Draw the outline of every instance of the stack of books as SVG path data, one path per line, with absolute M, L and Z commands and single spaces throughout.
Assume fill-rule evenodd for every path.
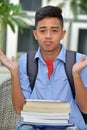
M 26 102 L 23 107 L 23 110 L 21 112 L 21 116 L 23 121 L 27 123 L 34 124 L 50 125 L 54 126 L 55 125 L 62 124 L 60 125 L 64 124 L 68 124 L 70 111 L 70 104 L 67 102 L 52 100 L 35 100 L 30 99 L 26 100 Z

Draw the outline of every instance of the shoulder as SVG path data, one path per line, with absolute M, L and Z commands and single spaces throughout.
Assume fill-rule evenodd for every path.
M 18 64 L 21 65 L 22 65 L 26 64 L 27 58 L 27 53 L 26 53 L 21 56 L 20 57 L 18 60 Z
M 26 53 L 22 55 L 21 55 L 18 60 L 18 62 L 22 61 L 26 59 L 27 53 Z

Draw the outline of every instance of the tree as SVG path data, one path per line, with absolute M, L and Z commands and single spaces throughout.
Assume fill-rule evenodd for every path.
M 68 0 L 66 1 L 65 1 L 58 5 L 61 7 L 63 7 L 66 3 L 70 1 L 70 5 L 72 13 L 74 17 L 75 22 L 78 18 L 79 12 L 81 11 L 86 14 L 87 14 L 87 0 Z
M 79 12 L 80 11 L 81 11 L 87 14 L 87 0 L 71 0 L 70 7 L 71 5 L 71 9 L 73 13 L 75 21 L 76 19 L 77 21 L 77 19 Z
M 0 50 L 1 48 L 4 52 L 5 47 L 4 46 L 4 38 L 5 40 L 4 35 L 8 24 L 9 25 L 11 29 L 15 34 L 15 25 L 16 25 L 18 26 L 21 33 L 23 33 L 23 28 L 28 28 L 29 26 L 23 19 L 25 18 L 29 19 L 29 17 L 26 13 L 22 11 L 22 7 L 21 4 L 18 4 L 14 5 L 14 4 L 9 1 L 11 0 L 0 0 Z
M 13 32 L 15 32 L 15 24 L 19 26 L 20 30 L 21 32 L 24 27 L 28 27 L 28 24 L 22 19 L 25 18 L 29 18 L 28 15 L 21 10 L 21 4 L 17 4 L 15 5 L 12 3 L 10 3 L 10 0 L 0 0 L 0 28 L 1 26 L 0 30 L 3 26 L 3 28 L 6 28 L 8 24 L 10 26 Z

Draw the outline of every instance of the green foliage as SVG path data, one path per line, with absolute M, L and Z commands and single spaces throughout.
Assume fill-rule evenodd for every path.
M 70 6 L 74 16 L 74 20 L 76 21 L 77 20 L 78 8 L 78 4 L 77 0 L 71 0 Z
M 13 32 L 15 32 L 15 25 L 14 27 L 15 24 L 19 26 L 20 31 L 22 32 L 22 30 L 25 26 L 26 27 L 28 28 L 29 26 L 23 19 L 23 18 L 27 18 L 28 20 L 29 17 L 26 13 L 21 10 L 21 4 L 17 4 L 15 5 L 12 3 L 10 3 L 10 0 L 0 0 L 0 23 L 2 27 L 6 28 L 8 24 L 10 26 Z
M 48 3 L 52 0 L 47 0 L 47 4 Z
M 63 2 L 58 5 L 61 9 L 65 4 L 65 2 Z
M 74 17 L 74 19 L 77 20 L 77 17 L 79 13 L 79 10 L 87 14 L 87 0 L 71 0 L 71 4 L 70 2 L 71 6 L 71 7 Z
M 79 6 L 83 11 L 83 12 L 87 14 L 87 0 L 80 0 Z

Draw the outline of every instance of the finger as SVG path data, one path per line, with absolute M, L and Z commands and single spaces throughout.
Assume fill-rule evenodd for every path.
M 84 61 L 86 59 L 86 55 L 82 55 L 81 60 L 79 61 Z
M 17 61 L 15 57 L 13 55 L 11 58 L 12 61 Z
M 8 59 L 4 53 L 3 54 L 2 50 L 0 50 L 0 58 L 1 62 L 2 62 L 7 59 Z
M 3 55 L 5 54 L 3 53 L 2 50 L 0 50 L 0 54 Z

